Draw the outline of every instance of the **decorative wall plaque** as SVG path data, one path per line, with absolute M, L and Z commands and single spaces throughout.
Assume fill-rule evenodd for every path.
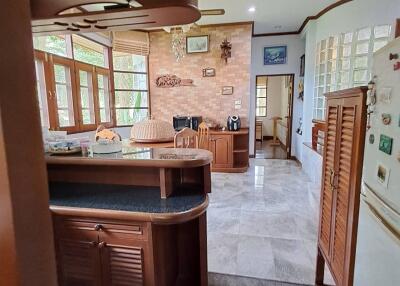
M 206 68 L 204 69 L 203 70 L 203 77 L 215 77 L 216 73 L 216 70 L 213 68 Z
M 374 134 L 370 134 L 369 138 L 369 142 L 370 144 L 374 144 L 375 140 L 375 135 Z
M 222 95 L 232 95 L 233 93 L 234 87 L 232 86 L 225 86 L 223 87 L 222 88 Z
M 175 75 L 163 75 L 156 78 L 156 86 L 162 88 L 167 88 L 183 86 L 193 86 L 193 80 L 189 79 L 182 79 L 178 77 Z

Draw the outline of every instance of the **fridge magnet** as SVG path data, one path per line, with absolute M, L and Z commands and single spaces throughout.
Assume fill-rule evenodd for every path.
M 387 88 L 382 88 L 379 94 L 380 101 L 384 103 L 390 104 L 391 103 L 391 99 L 392 95 L 391 96 L 392 90 L 392 88 L 386 87 Z
M 396 62 L 396 64 L 394 64 L 394 71 L 400 70 L 400 62 Z
M 387 168 L 387 167 L 380 163 L 378 163 L 377 166 L 376 174 L 378 182 L 382 185 L 387 188 L 388 186 L 389 179 L 390 175 L 390 169 Z
M 222 88 L 222 95 L 232 95 L 233 93 L 234 87 L 232 86 L 225 86 L 223 87 Z
M 389 155 L 393 154 L 392 153 L 393 138 L 387 136 L 382 134 L 380 137 L 379 148 L 379 150 Z
M 387 113 L 383 113 L 382 116 L 382 121 L 384 125 L 390 125 L 391 121 L 391 115 Z
M 390 53 L 389 56 L 389 60 L 391 61 L 392 60 L 400 58 L 398 57 L 400 56 L 396 53 L 392 54 L 394 53 Z
M 375 140 L 375 135 L 374 134 L 370 134 L 369 138 L 369 142 L 370 144 L 374 144 Z

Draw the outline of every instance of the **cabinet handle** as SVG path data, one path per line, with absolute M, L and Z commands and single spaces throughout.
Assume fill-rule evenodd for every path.
M 101 242 L 98 244 L 98 248 L 101 248 L 99 249 L 106 247 L 106 242 Z
M 94 230 L 98 231 L 103 230 L 103 226 L 101 224 L 97 224 L 94 226 Z

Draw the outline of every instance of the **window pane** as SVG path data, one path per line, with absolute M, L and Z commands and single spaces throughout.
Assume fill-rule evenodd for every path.
M 367 54 L 369 50 L 369 41 L 366 42 L 358 43 L 356 49 L 356 54 Z
M 267 89 L 265 88 L 257 88 L 257 95 L 255 96 L 260 97 L 266 97 L 266 93 Z
M 144 56 L 125 53 L 119 52 L 113 52 L 113 60 L 114 70 L 122 71 L 141 72 L 146 72 L 147 70 L 147 64 L 146 57 Z
M 353 37 L 353 33 L 351 32 L 349 33 L 347 33 L 343 35 L 343 42 L 344 44 L 348 44 L 352 42 Z
M 116 108 L 116 117 L 117 125 L 131 125 L 135 123 L 143 120 L 147 118 L 148 116 L 148 110 L 146 109 L 122 109 Z
M 342 48 L 342 57 L 350 57 L 351 55 L 351 45 L 344 45 Z
M 349 72 L 341 72 L 339 76 L 340 78 L 339 77 L 339 82 L 343 84 L 343 83 L 347 83 L 349 82 L 349 78 L 350 74 Z
M 98 95 L 100 111 L 100 121 L 103 122 L 109 122 L 111 121 L 110 116 L 110 110 L 109 101 L 110 97 L 108 83 L 108 76 L 98 74 L 98 90 L 99 94 Z
M 129 91 L 115 91 L 115 103 L 116 107 L 132 107 L 136 108 L 143 107 L 148 107 L 147 97 L 147 92 Z
M 262 117 L 260 116 L 266 116 L 266 108 L 260 107 L 258 108 L 256 108 L 256 116 Z
M 262 106 L 265 107 L 267 103 L 267 99 L 265 98 L 257 98 L 257 106 L 260 107 Z
M 389 25 L 385 25 L 381 26 L 376 26 L 374 29 L 374 34 L 375 38 L 389 37 L 390 36 L 390 32 L 391 26 Z
M 386 40 L 379 40 L 374 42 L 374 46 L 373 51 L 375 52 L 386 45 L 388 42 L 388 40 L 384 39 Z
M 368 66 L 368 56 L 364 56 L 360 57 L 356 57 L 355 59 L 354 66 L 356 68 L 367 68 Z
M 75 126 L 73 105 L 72 92 L 71 84 L 70 71 L 69 67 L 61 65 L 56 64 L 54 67 L 54 73 L 56 84 L 56 99 L 58 112 L 57 113 L 58 115 L 59 127 L 64 127 Z
M 138 90 L 147 90 L 147 75 L 145 74 L 141 74 L 123 73 L 115 72 L 114 75 L 115 89 Z
M 65 38 L 66 37 L 62 35 L 59 35 L 55 36 L 45 36 L 33 37 L 33 40 L 34 48 L 40 50 L 48 52 L 54 54 L 62 56 L 67 56 L 67 46 Z
M 341 69 L 344 70 L 349 70 L 350 68 L 350 59 L 342 59 L 341 62 Z
M 81 102 L 81 106 L 82 110 L 81 109 L 82 117 L 82 123 L 86 125 L 89 124 L 94 124 L 95 122 L 94 105 L 93 93 L 92 82 L 92 74 L 86 71 L 80 70 L 79 73 L 80 95 Z
M 94 42 L 85 38 L 76 35 L 72 35 L 74 58 L 79 61 L 98 66 L 105 67 L 106 65 L 106 61 L 105 54 L 106 48 L 100 44 Z
M 45 82 L 45 78 L 43 62 L 38 60 L 35 60 L 36 82 L 36 89 L 37 97 L 39 105 L 41 122 L 41 125 L 46 127 L 50 127 L 49 120 L 48 109 L 47 98 L 47 94 Z
M 354 71 L 353 77 L 353 81 L 356 82 L 367 82 L 368 80 L 368 70 L 358 70 Z
M 371 28 L 369 27 L 367 28 L 365 28 L 358 31 L 358 35 L 357 39 L 360 41 L 365 40 L 369 40 L 371 36 Z

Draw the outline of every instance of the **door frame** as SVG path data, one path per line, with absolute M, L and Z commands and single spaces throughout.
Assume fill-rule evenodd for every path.
M 292 91 L 289 95 L 288 103 L 289 105 L 289 114 L 290 120 L 287 121 L 288 135 L 287 133 L 286 143 L 286 147 L 287 159 L 292 159 L 292 137 L 293 115 L 294 93 L 294 88 L 295 74 L 293 73 L 286 73 L 284 74 L 259 74 L 255 76 L 255 83 L 254 81 L 255 91 L 254 95 L 255 99 L 255 110 L 254 119 L 255 117 L 254 126 L 254 155 L 256 152 L 256 124 L 257 118 L 256 113 L 257 101 L 256 103 L 257 82 L 257 78 L 260 77 L 271 77 L 286 76 L 290 76 L 291 78 Z M 267 95 L 267 101 L 268 99 L 268 93 Z M 268 109 L 268 104 L 267 107 Z

